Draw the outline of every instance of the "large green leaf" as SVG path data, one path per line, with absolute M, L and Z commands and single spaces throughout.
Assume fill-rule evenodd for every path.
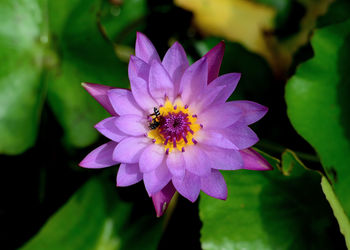
M 120 87 L 128 87 L 127 66 L 116 57 L 113 45 L 103 35 L 103 27 L 98 25 L 99 16 L 102 3 L 106 6 L 108 0 L 66 0 L 58 1 L 36 0 L 31 1 L 27 0 L 15 1 L 3 0 L 0 4 L 0 58 L 3 64 L 0 70 L 0 153 L 17 154 L 22 152 L 34 144 L 42 106 L 48 91 L 48 101 L 64 130 L 66 142 L 70 145 L 81 147 L 86 146 L 95 141 L 98 135 L 92 125 L 107 116 L 106 112 L 87 94 L 81 86 L 81 82 L 89 82 L 98 83 Z M 121 19 L 110 19 L 108 23 L 117 22 L 120 27 L 126 26 L 136 15 L 128 7 Z M 147 10 L 143 9 L 138 10 L 138 15 Z
M 274 163 L 275 170 L 267 172 L 249 171 L 245 170 L 223 173 L 228 187 L 228 201 L 220 201 L 206 195 L 200 195 L 200 216 L 203 223 L 201 234 L 202 248 L 207 249 L 300 249 L 332 249 L 336 240 L 328 233 L 333 219 L 331 210 L 322 192 L 320 185 L 320 175 L 301 166 L 300 162 L 291 151 L 286 151 L 282 157 L 282 168 L 277 161 L 269 157 L 270 163 Z
M 0 4 L 0 59 L 1 63 L 0 72 L 0 153 L 15 154 L 23 152 L 24 150 L 34 144 L 37 132 L 37 127 L 41 108 L 45 94 L 42 83 L 43 77 L 42 70 L 44 62 L 45 36 L 45 27 L 41 9 L 41 1 L 37 0 L 22 0 L 18 1 L 2 0 Z
M 60 13 L 64 18 L 61 22 L 54 20 L 53 33 L 54 37 L 60 37 L 55 41 L 59 54 L 60 63 L 56 70 L 50 75 L 48 96 L 50 104 L 66 132 L 66 138 L 69 143 L 73 145 L 82 147 L 90 144 L 99 136 L 92 126 L 97 122 L 107 116 L 107 113 L 85 92 L 81 86 L 81 82 L 88 82 L 97 83 L 119 87 L 129 87 L 127 75 L 127 65 L 119 61 L 116 56 L 112 44 L 104 40 L 97 24 L 98 13 L 101 5 L 101 1 L 93 0 L 75 1 L 73 8 L 71 1 L 51 1 L 49 4 L 50 15 L 51 19 L 56 19 L 55 11 L 59 8 L 64 9 L 65 6 L 70 6 L 67 9 L 68 13 Z
M 161 235 L 161 221 L 155 219 L 154 213 L 152 216 L 144 216 L 131 223 L 132 218 L 131 205 L 120 200 L 115 192 L 112 192 L 113 184 L 103 178 L 97 179 L 97 178 L 89 181 L 74 194 L 67 203 L 54 214 L 41 229 L 39 233 L 28 242 L 22 249 L 27 250 L 48 249 L 52 250 L 71 249 L 102 249 L 106 250 L 127 249 L 156 249 L 158 243 Z
M 321 162 L 338 198 L 344 209 L 348 217 L 350 216 L 350 197 L 348 191 L 350 180 L 350 115 L 349 110 L 350 104 L 350 100 L 348 96 L 350 92 L 350 78 L 347 76 L 350 71 L 350 59 L 348 55 L 350 54 L 350 20 L 338 24 L 326 27 L 316 31 L 312 40 L 312 44 L 315 54 L 314 58 L 302 64 L 297 71 L 295 76 L 291 78 L 286 87 L 286 100 L 288 107 L 288 115 L 294 127 L 300 135 L 306 139 L 315 149 L 320 156 Z

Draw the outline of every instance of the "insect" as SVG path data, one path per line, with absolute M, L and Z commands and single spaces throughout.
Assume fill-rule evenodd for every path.
M 157 119 L 153 119 L 151 123 L 149 124 L 149 128 L 152 130 L 157 128 L 160 124 L 158 121 L 155 120 Z
M 152 120 L 150 124 L 149 123 L 149 128 L 152 130 L 157 128 L 160 124 L 160 121 L 159 123 L 158 119 L 160 115 L 160 112 L 158 108 L 154 107 L 154 113 L 153 113 L 148 116 L 155 116 Z
M 155 106 L 154 108 L 154 113 L 150 114 L 150 116 L 156 116 L 156 119 L 159 115 L 160 117 L 160 112 Z

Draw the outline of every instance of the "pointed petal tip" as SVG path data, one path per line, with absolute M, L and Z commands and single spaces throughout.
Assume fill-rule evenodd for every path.
M 226 45 L 224 40 L 222 40 L 215 46 L 222 47 L 220 48 L 225 49 Z
M 218 77 L 220 69 L 220 68 L 224 54 L 225 48 L 225 43 L 222 41 L 220 41 L 220 42 L 205 54 L 204 57 L 208 58 L 208 83 L 209 83 Z
M 256 151 L 255 150 L 251 148 L 246 148 L 248 149 L 241 150 L 240 152 L 243 159 L 244 165 L 244 167 L 243 168 L 248 170 L 263 171 L 268 171 L 273 170 L 273 166 L 263 157 Z
M 84 164 L 84 160 L 83 160 L 77 164 L 79 165 L 77 166 L 85 168 Z
M 82 81 L 81 86 L 89 92 L 89 89 L 93 89 L 94 87 L 99 85 L 99 84 L 84 82 L 83 83 Z
M 84 82 L 80 84 L 82 85 L 82 86 L 93 98 L 103 106 L 106 110 L 108 112 L 112 115 L 117 115 L 112 106 L 107 95 L 108 90 L 116 88 L 110 86 L 99 84 Z
M 137 37 L 144 36 L 146 35 L 142 33 L 143 32 L 137 31 L 136 34 Z
M 190 202 L 195 203 L 198 197 L 190 197 L 192 198 L 187 198 Z
M 162 216 L 165 212 L 173 197 L 176 191 L 172 183 L 173 182 L 169 182 L 162 190 L 152 196 L 152 200 L 154 205 L 155 211 L 158 218 Z

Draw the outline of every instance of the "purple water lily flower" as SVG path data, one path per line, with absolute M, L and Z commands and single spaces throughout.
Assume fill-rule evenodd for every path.
M 158 216 L 162 215 L 176 191 L 192 202 L 196 201 L 201 190 L 208 195 L 223 200 L 227 199 L 227 190 L 225 181 L 219 170 L 235 170 L 239 169 L 262 170 L 270 170 L 271 168 L 267 161 L 251 148 L 258 140 L 258 136 L 247 126 L 262 118 L 267 113 L 267 108 L 251 101 L 236 101 L 226 102 L 234 90 L 241 76 L 238 72 L 218 76 L 225 46 L 222 41 L 200 59 L 190 66 L 183 47 L 176 41 L 161 60 L 151 41 L 141 33 L 137 33 L 135 56 L 131 56 L 129 64 L 129 75 L 131 90 L 115 88 L 91 83 L 83 83 L 85 88 L 112 116 L 98 123 L 95 127 L 99 132 L 111 140 L 91 152 L 79 165 L 86 168 L 102 168 L 120 164 L 117 176 L 117 186 L 128 186 L 143 180 L 147 193 L 152 199 Z

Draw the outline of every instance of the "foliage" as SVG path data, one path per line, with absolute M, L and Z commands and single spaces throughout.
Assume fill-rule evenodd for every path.
M 122 0 L 17 0 L 1 0 L 0 5 L 0 160 L 4 172 L 0 177 L 4 193 L 0 210 L 0 219 L 6 232 L 0 239 L 4 249 L 154 249 L 184 248 L 202 249 L 344 249 L 350 246 L 350 201 L 347 188 L 350 181 L 350 130 L 349 95 L 350 14 L 349 1 L 277 0 L 170 1 Z M 228 200 L 223 202 L 201 193 L 199 202 L 193 204 L 179 198 L 173 200 L 163 218 L 157 220 L 150 200 L 141 184 L 126 189 L 114 187 L 115 170 L 83 170 L 76 167 L 84 154 L 105 140 L 96 133 L 93 125 L 109 115 L 81 88 L 81 82 L 91 82 L 125 88 L 129 87 L 127 64 L 135 43 L 136 31 L 141 31 L 149 36 L 163 56 L 167 48 L 176 40 L 183 44 L 192 63 L 221 40 L 225 39 L 226 49 L 220 73 L 241 72 L 242 76 L 234 95 L 230 99 L 248 99 L 269 106 L 269 113 L 253 128 L 261 137 L 256 149 L 274 166 L 274 171 L 260 172 L 244 170 L 223 173 L 228 186 Z

